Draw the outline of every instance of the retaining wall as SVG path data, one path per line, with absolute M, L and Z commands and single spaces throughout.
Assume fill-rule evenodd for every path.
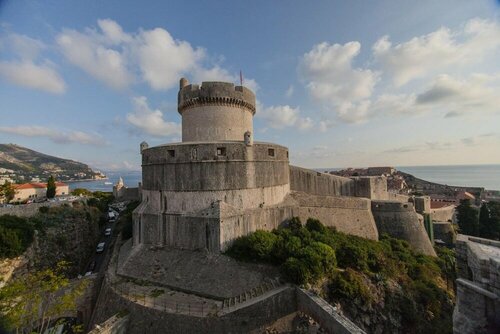
M 298 310 L 307 314 L 317 321 L 328 333 L 341 334 L 362 334 L 366 333 L 358 327 L 350 320 L 337 312 L 335 308 L 324 300 L 310 292 L 300 288 L 297 288 L 297 304 Z

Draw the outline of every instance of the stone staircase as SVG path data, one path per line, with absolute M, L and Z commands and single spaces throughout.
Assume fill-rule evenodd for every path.
M 278 278 L 274 278 L 276 279 L 271 279 L 256 287 L 246 291 L 237 296 L 232 297 L 224 299 L 222 305 L 222 309 L 226 311 L 233 308 L 237 308 L 240 304 L 248 302 L 252 300 L 265 294 L 266 293 L 279 288 L 285 284 Z

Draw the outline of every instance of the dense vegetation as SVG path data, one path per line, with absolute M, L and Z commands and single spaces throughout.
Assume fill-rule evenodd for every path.
M 132 214 L 133 210 L 141 203 L 138 201 L 133 201 L 128 204 L 127 205 L 125 210 L 121 213 L 120 218 L 122 228 L 121 233 L 122 231 L 122 239 L 125 240 L 131 238 L 133 233 L 133 221 Z
M 500 203 L 495 202 L 483 203 L 479 210 L 471 204 L 470 200 L 461 200 L 460 204 L 457 208 L 457 219 L 460 233 L 489 239 L 500 240 Z
M 379 242 L 344 234 L 323 226 L 318 220 L 309 219 L 303 227 L 299 219 L 294 218 L 284 227 L 269 232 L 259 231 L 236 240 L 233 246 L 228 250 L 228 254 L 240 260 L 265 262 L 280 266 L 283 273 L 292 282 L 314 288 L 331 303 L 340 303 L 348 314 L 361 326 L 370 332 L 375 331 L 377 327 L 389 332 L 421 333 L 425 332 L 444 333 L 451 332 L 453 301 L 453 291 L 449 282 L 453 282 L 455 277 L 454 257 L 450 250 L 444 249 L 437 250 L 441 257 L 435 258 L 415 253 L 405 241 L 383 236 Z M 364 316 L 372 317 L 369 321 L 361 320 Z
M 88 282 L 85 280 L 80 280 L 73 283 L 65 276 L 67 263 L 63 262 L 59 262 L 53 269 L 46 269 L 38 271 L 28 272 L 28 273 L 8 282 L 0 291 L 0 332 L 33 333 L 44 333 L 53 321 L 65 312 L 75 310 L 77 298 L 83 294 Z M 74 333 L 82 332 L 82 326 L 72 328 Z M 62 289 L 65 293 L 60 293 Z
M 34 224 L 26 219 L 20 217 L 8 215 L 2 215 L 0 218 L 0 258 L 8 258 L 17 256 L 23 253 L 29 246 L 33 240 L 34 232 Z
M 113 199 L 111 193 L 98 192 L 94 192 L 88 200 L 86 205 L 80 202 L 75 202 L 56 207 L 40 207 L 38 214 L 28 218 L 6 215 L 0 216 L 0 259 L 16 257 L 24 252 L 33 242 L 35 230 L 39 232 L 44 242 L 49 241 L 53 238 L 57 238 L 53 241 L 59 246 L 59 252 L 52 252 L 55 256 L 59 256 L 63 247 L 69 247 L 70 243 L 70 232 L 74 232 L 75 228 L 71 227 L 70 231 L 65 231 L 65 226 L 73 225 L 77 222 L 81 225 L 85 222 L 89 222 L 88 233 L 95 233 L 89 231 L 98 230 L 98 226 L 92 226 L 93 223 L 98 222 L 100 226 L 105 223 L 105 218 L 102 213 L 106 211 L 109 204 Z M 55 235 L 52 233 L 47 234 L 48 229 L 60 227 L 60 232 Z

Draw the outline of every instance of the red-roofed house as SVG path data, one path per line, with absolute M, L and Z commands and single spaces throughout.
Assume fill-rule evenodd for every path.
M 24 202 L 30 200 L 38 200 L 46 198 L 47 183 L 25 183 L 23 184 L 18 184 L 12 185 L 16 191 L 15 197 L 11 202 Z M 60 182 L 56 182 L 56 196 L 69 195 L 69 187 L 67 184 Z

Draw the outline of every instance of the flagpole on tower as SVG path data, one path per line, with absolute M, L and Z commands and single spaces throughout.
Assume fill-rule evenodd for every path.
M 240 85 L 243 86 L 243 77 L 241 69 L 240 72 Z

